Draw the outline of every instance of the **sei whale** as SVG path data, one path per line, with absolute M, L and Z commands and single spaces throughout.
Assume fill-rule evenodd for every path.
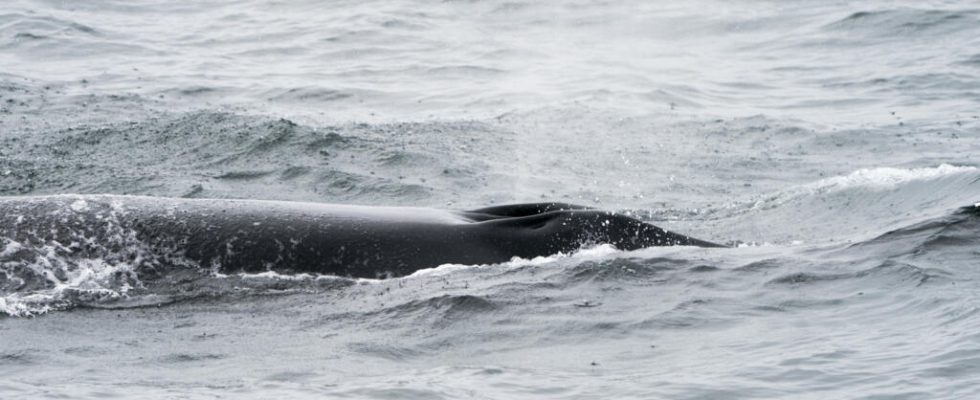
M 274 271 L 288 273 L 304 272 L 352 277 L 375 278 L 401 276 L 443 264 L 483 264 L 503 262 L 515 257 L 528 258 L 571 252 L 589 244 L 609 244 L 623 250 L 672 245 L 716 247 L 720 245 L 668 231 L 628 216 L 577 205 L 558 203 L 513 204 L 463 211 L 405 207 L 378 207 L 275 201 L 212 199 L 188 199 L 111 195 L 57 195 L 25 197 L 0 197 L 0 240 L 26 248 L 51 248 L 63 256 L 128 257 L 134 262 L 183 262 L 214 269 L 222 273 Z

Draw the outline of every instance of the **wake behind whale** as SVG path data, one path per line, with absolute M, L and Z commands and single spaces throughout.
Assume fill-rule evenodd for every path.
M 468 211 L 455 211 L 402 207 L 373 207 L 273 201 L 182 199 L 105 195 L 0 198 L 0 237 L 5 243 L 4 258 L 29 262 L 56 253 L 59 259 L 89 259 L 125 261 L 147 266 L 188 265 L 224 273 L 274 271 L 288 273 L 311 273 L 361 278 L 401 276 L 443 264 L 485 264 L 503 262 L 516 257 L 527 258 L 570 252 L 591 244 L 610 244 L 625 251 L 654 246 L 685 245 L 717 247 L 716 244 L 673 233 L 624 215 L 562 203 L 542 203 L 499 206 Z

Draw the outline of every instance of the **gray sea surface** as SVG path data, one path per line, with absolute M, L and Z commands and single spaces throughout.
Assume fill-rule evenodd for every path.
M 538 1 L 115 1 L 4 0 L 0 6 L 0 196 L 113 193 L 173 197 L 262 199 L 466 209 L 516 202 L 563 201 L 623 212 L 672 230 L 735 246 L 722 249 L 667 247 L 625 252 L 604 245 L 569 254 L 490 265 L 448 265 L 401 278 L 381 280 L 276 273 L 224 275 L 182 267 L 149 269 L 135 260 L 68 257 L 54 251 L 27 266 L 15 258 L 21 244 L 0 238 L 0 398 L 157 398 L 598 399 L 971 399 L 980 397 L 980 4 L 974 1 Z

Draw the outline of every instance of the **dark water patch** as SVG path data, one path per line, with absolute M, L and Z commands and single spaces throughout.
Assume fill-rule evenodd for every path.
M 179 322 L 175 324 L 174 324 L 173 328 L 176 329 L 190 328 L 196 326 L 197 324 L 196 322 L 192 321 L 182 321 L 184 322 Z
M 365 177 L 355 174 L 338 171 L 331 171 L 322 175 L 319 181 L 322 188 L 330 192 L 348 193 L 356 190 L 361 187 L 363 183 L 367 181 Z
M 309 380 L 317 376 L 317 374 L 311 372 L 303 371 L 288 371 L 273 374 L 268 376 L 264 378 L 264 380 L 276 382 L 300 382 Z
M 764 313 L 775 312 L 786 312 L 786 309 L 777 305 L 767 305 L 759 305 L 751 307 L 752 310 L 766 312 Z
M 404 388 L 362 388 L 353 390 L 342 394 L 343 397 L 381 399 L 398 400 L 402 399 L 407 400 L 440 400 L 452 398 L 447 396 L 439 391 L 430 389 Z
M 922 360 L 924 367 L 919 373 L 926 377 L 938 377 L 946 379 L 962 379 L 975 376 L 980 370 L 980 350 L 972 348 L 967 349 L 959 348 L 946 350 L 938 354 L 929 356 Z
M 829 281 L 842 280 L 852 278 L 856 275 L 854 274 L 818 274 L 802 272 L 792 273 L 769 281 L 768 283 L 780 285 L 784 284 L 793 285 L 805 284 Z
M 377 196 L 385 196 L 389 198 L 400 198 L 406 200 L 414 199 L 418 200 L 426 198 L 432 194 L 432 190 L 424 185 L 404 182 L 398 179 L 386 178 L 369 173 L 363 174 L 335 170 L 320 174 L 310 174 L 313 178 L 311 190 L 317 194 L 346 202 L 359 198 Z
M 980 68 L 980 54 L 976 54 L 957 62 L 957 64 L 967 66 L 976 67 Z
M 980 12 L 973 10 L 931 10 L 905 8 L 901 9 L 864 11 L 853 13 L 842 19 L 824 26 L 826 30 L 839 31 L 861 32 L 873 37 L 904 36 L 909 36 L 929 34 L 943 34 L 974 29 L 980 21 Z
M 403 361 L 425 355 L 425 353 L 415 348 L 390 345 L 377 342 L 354 342 L 347 346 L 350 351 L 368 356 L 397 361 Z
M 338 90 L 325 89 L 321 88 L 293 88 L 268 94 L 268 100 L 280 102 L 292 101 L 301 102 L 329 102 L 342 100 L 352 98 L 353 94 Z
M 426 71 L 431 74 L 443 76 L 448 75 L 456 75 L 464 77 L 495 76 L 505 73 L 505 71 L 501 69 L 477 65 L 456 65 L 452 66 L 443 66 L 430 68 Z
M 167 364 L 179 364 L 201 362 L 220 360 L 226 358 L 226 355 L 213 353 L 175 353 L 160 357 L 160 362 Z
M 77 31 L 93 35 L 97 35 L 100 33 L 96 29 L 76 22 L 73 22 L 68 25 L 72 28 Z
M 688 269 L 688 271 L 696 273 L 702 273 L 715 272 L 720 270 L 720 268 L 714 266 L 706 265 L 698 265 Z
M 842 281 L 846 282 L 855 280 L 868 279 L 871 283 L 870 287 L 880 286 L 884 282 L 894 281 L 911 283 L 915 286 L 920 286 L 929 282 L 944 278 L 949 278 L 951 274 L 943 270 L 932 268 L 926 269 L 907 263 L 890 260 L 886 260 L 875 266 L 870 268 L 853 272 L 831 273 L 805 272 L 797 272 L 781 276 L 768 281 L 766 285 L 779 285 L 800 286 Z
M 195 198 L 199 197 L 204 191 L 204 187 L 200 184 L 192 184 L 188 191 L 178 197 L 185 198 Z
M 0 22 L 0 48 L 18 56 L 23 61 L 18 72 L 23 74 L 37 76 L 27 65 L 49 62 L 61 62 L 76 63 L 86 59 L 92 62 L 102 62 L 106 60 L 120 60 L 120 56 L 127 57 L 127 66 L 136 55 L 145 56 L 161 56 L 165 54 L 174 55 L 164 51 L 159 47 L 137 40 L 128 35 L 124 36 L 110 27 L 101 24 L 97 27 L 86 23 L 97 22 L 87 18 L 85 24 L 68 19 L 62 19 L 49 16 L 27 15 L 6 24 Z M 104 78 L 121 78 L 129 80 L 126 72 L 112 71 L 113 67 L 105 68 L 86 68 L 82 67 L 72 74 L 75 78 L 85 83 L 96 82 Z M 72 18 L 75 14 L 61 14 L 67 18 Z M 139 81 L 141 77 L 132 77 Z
M 812 354 L 806 357 L 790 358 L 781 361 L 780 365 L 788 366 L 811 365 L 827 365 L 835 363 L 858 354 L 858 351 L 841 349 L 833 351 Z
M 380 26 L 387 29 L 391 29 L 413 31 L 425 31 L 433 26 L 424 22 L 424 20 L 415 19 L 389 18 L 379 22 Z M 419 17 L 417 14 L 413 17 Z
M 259 275 L 231 275 L 224 277 L 217 277 L 207 276 L 197 281 L 193 281 L 190 287 L 191 293 L 198 292 L 211 296 L 219 296 L 233 302 L 242 297 L 258 297 L 300 294 L 316 294 L 327 295 L 355 285 L 357 280 L 331 276 L 291 275 L 273 275 L 269 276 Z
M 590 330 L 595 331 L 605 331 L 612 330 L 620 328 L 621 324 L 616 322 L 598 322 L 591 326 Z M 628 330 L 623 332 L 625 333 L 629 331 Z
M 830 379 L 832 375 L 818 369 L 812 368 L 789 367 L 782 370 L 780 372 L 768 377 L 771 379 L 783 382 L 803 382 L 826 381 L 834 381 L 834 379 Z
M 838 77 L 820 81 L 821 85 L 827 88 L 852 90 L 865 89 L 864 94 L 885 95 L 906 95 L 911 92 L 917 94 L 916 101 L 931 100 L 938 100 L 952 96 L 957 97 L 980 90 L 980 85 L 975 76 L 949 71 L 951 72 L 935 72 L 915 74 L 898 75 L 856 80 L 842 79 Z
M 262 178 L 271 175 L 275 173 L 275 171 L 233 171 L 231 172 L 226 172 L 222 174 L 215 176 L 216 179 L 233 180 L 248 180 Z
M 764 260 L 755 261 L 732 269 L 732 271 L 741 272 L 761 272 L 776 269 L 780 269 L 786 265 L 786 260 L 778 259 L 766 259 Z
M 439 315 L 444 322 L 498 310 L 499 305 L 482 297 L 473 295 L 447 295 L 449 294 L 431 298 L 411 301 L 394 306 L 386 308 L 380 312 L 388 315 L 401 317 L 406 315 L 419 314 Z
M 967 360 L 980 359 L 980 349 L 972 348 L 965 349 L 963 348 L 954 348 L 941 353 L 932 355 L 926 358 L 926 361 L 931 362 L 942 362 L 955 361 L 967 359 Z
M 338 336 L 343 332 L 339 327 L 346 326 L 351 323 L 355 323 L 363 320 L 364 313 L 359 311 L 332 312 L 328 310 L 315 315 L 310 315 L 305 318 L 300 318 L 303 322 L 293 329 L 297 331 L 304 332 L 317 332 L 320 338 L 326 339 Z
M 63 351 L 64 354 L 75 356 L 84 357 L 91 357 L 100 356 L 108 354 L 112 354 L 113 350 L 107 348 L 88 345 L 86 346 L 77 346 L 65 348 Z
M 27 366 L 39 363 L 42 359 L 36 350 L 25 349 L 23 350 L 19 350 L 3 352 L 0 352 L 0 366 Z
M 310 47 L 303 45 L 286 46 L 280 45 L 256 48 L 232 52 L 229 56 L 240 57 L 272 58 L 283 57 L 301 57 L 311 53 Z M 266 92 L 267 93 L 281 93 L 283 89 Z
M 27 32 L 21 32 L 14 35 L 14 40 L 40 40 L 47 39 L 49 36 L 40 35 Z
M 262 134 L 254 139 L 248 151 L 249 154 L 267 152 L 288 142 L 291 138 L 297 134 L 298 128 L 298 124 L 286 119 L 280 119 L 275 121 L 271 121 L 259 126 L 259 128 Z
M 925 368 L 920 373 L 922 376 L 930 378 L 957 379 L 965 379 L 975 377 L 977 373 L 980 373 L 980 357 L 964 361 L 954 365 Z
M 201 332 L 203 333 L 193 335 L 191 338 L 192 341 L 207 341 L 214 340 L 222 336 L 221 334 L 212 333 L 206 332 Z
M 944 308 L 941 315 L 944 319 L 937 326 L 954 326 L 958 324 L 975 320 L 980 314 L 980 308 L 969 305 L 961 305 L 949 305 Z M 973 333 L 975 334 L 964 335 L 962 341 L 966 343 L 980 343 L 980 333 Z
M 331 130 L 315 130 L 309 139 L 305 143 L 307 150 L 316 152 L 321 155 L 328 156 L 330 155 L 329 150 L 336 147 L 341 147 L 351 142 L 339 133 Z
M 282 171 L 279 176 L 279 180 L 291 180 L 302 176 L 310 173 L 311 169 L 307 167 L 301 166 L 291 166 Z
M 892 390 L 882 390 L 881 393 L 853 397 L 857 400 L 927 400 L 935 398 L 934 393 L 917 390 L 898 391 Z
M 657 315 L 632 324 L 629 330 L 646 329 L 696 329 L 711 325 L 726 324 L 738 317 L 727 313 L 723 310 L 732 306 L 733 299 L 699 297 L 681 301 L 668 310 Z
M 13 13 L 0 15 L 0 32 L 23 32 L 27 31 L 42 32 L 64 36 L 69 36 L 73 34 L 79 33 L 91 36 L 99 36 L 100 34 L 96 29 L 90 26 L 69 20 L 57 18 L 49 16 L 29 15 Z
M 966 206 L 959 209 L 957 213 L 964 215 L 969 216 L 976 218 L 980 218 L 980 203 L 975 204 L 977 205 Z
M 488 289 L 500 297 L 507 299 L 522 298 L 525 303 L 532 304 L 552 304 L 557 300 L 551 295 L 567 286 L 560 278 L 553 281 L 547 281 L 527 282 L 519 279 L 520 277 L 536 273 L 529 271 L 533 267 L 519 268 L 505 270 L 500 276 L 513 277 L 516 281 L 505 281 L 501 283 L 493 285 Z
M 942 249 L 967 246 L 975 246 L 980 245 L 980 241 L 975 237 L 964 236 L 959 234 L 940 234 L 936 235 L 933 235 L 923 242 L 918 250 L 927 251 L 938 249 Z M 980 230 L 973 232 L 980 235 Z
M 379 164 L 389 167 L 398 167 L 410 165 L 422 165 L 431 164 L 432 158 L 430 157 L 425 157 L 419 154 L 405 152 L 395 149 L 387 150 L 388 149 L 380 151 L 377 155 L 373 156 Z
M 214 87 L 202 86 L 189 86 L 171 90 L 164 91 L 163 93 L 180 96 L 195 96 L 208 95 L 213 94 L 220 91 L 220 89 Z
M 395 179 L 366 176 L 342 172 L 332 172 L 314 183 L 313 192 L 322 195 L 344 202 L 356 202 L 356 199 L 369 198 L 374 199 L 379 197 L 391 199 L 396 198 L 407 203 L 423 201 L 433 195 L 433 189 L 422 184 L 405 183 Z
M 568 282 L 586 282 L 593 281 L 597 282 L 618 281 L 635 282 L 639 284 L 649 283 L 657 279 L 650 280 L 668 271 L 674 271 L 687 265 L 688 261 L 684 260 L 658 257 L 654 258 L 619 259 L 600 261 L 588 261 L 580 263 L 563 271 Z
M 961 248 L 980 247 L 980 218 L 977 218 L 977 206 L 968 206 L 959 209 L 955 212 L 949 215 L 917 223 L 887 232 L 875 238 L 852 245 L 851 248 L 862 249 L 877 247 L 885 248 L 892 252 L 899 254 L 921 255 Z
M 800 298 L 778 302 L 773 306 L 786 311 L 808 311 L 817 309 L 832 308 L 837 308 L 845 305 L 848 301 L 847 299 L 839 298 Z
M 886 260 L 879 265 L 869 269 L 858 272 L 855 276 L 859 278 L 871 277 L 898 278 L 904 281 L 909 281 L 915 284 L 915 286 L 920 286 L 930 281 L 947 280 L 953 276 L 947 271 L 936 268 L 924 268 L 908 263 L 891 260 Z

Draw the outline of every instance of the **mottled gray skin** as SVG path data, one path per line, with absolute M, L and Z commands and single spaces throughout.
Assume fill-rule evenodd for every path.
M 272 271 L 313 273 L 372 278 L 406 275 L 418 270 L 445 264 L 486 264 L 573 251 L 589 244 L 607 243 L 625 251 L 654 246 L 685 245 L 715 247 L 719 245 L 670 232 L 626 216 L 579 206 L 557 203 L 507 205 L 460 212 L 419 208 L 369 207 L 274 201 L 183 199 L 103 195 L 66 195 L 56 196 L 0 198 L 0 236 L 28 247 L 55 245 L 62 253 L 101 256 L 99 252 L 117 254 L 123 252 L 136 261 L 145 258 L 181 260 L 227 273 Z M 150 250 L 132 251 L 133 246 Z

